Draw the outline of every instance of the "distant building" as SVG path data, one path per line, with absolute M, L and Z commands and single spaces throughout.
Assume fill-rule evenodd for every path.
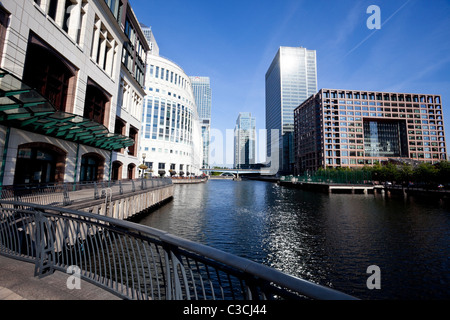
M 156 40 L 153 32 L 151 28 L 142 23 L 141 22 L 141 27 L 146 40 L 149 46 L 149 49 L 148 54 L 151 55 L 159 56 L 159 47 Z
M 317 78 L 316 51 L 307 49 L 302 47 L 280 47 L 273 61 L 266 74 L 266 118 L 267 140 L 267 156 L 274 167 L 274 163 L 278 163 L 280 172 L 289 173 L 293 171 L 294 163 L 293 133 L 294 131 L 294 109 L 304 102 L 309 97 L 317 92 Z M 279 151 L 279 159 L 272 158 L 272 151 Z M 276 137 L 271 136 L 277 131 Z M 273 140 L 277 145 L 272 145 Z
M 250 168 L 251 166 L 256 164 L 256 123 L 255 118 L 251 117 L 251 113 L 240 113 L 236 123 L 234 134 L 235 143 L 234 154 L 234 168 Z
M 141 145 L 140 156 L 149 169 L 153 176 L 167 176 L 174 175 L 178 176 L 199 175 L 203 159 L 203 143 L 198 112 L 191 81 L 180 66 L 166 58 L 159 56 L 159 49 L 150 28 L 144 26 L 143 30 L 146 35 L 149 46 L 153 51 L 147 55 L 146 94 L 142 116 Z
M 196 76 L 194 77 L 190 77 L 195 98 L 200 121 L 203 141 L 203 157 L 202 168 L 209 168 L 210 133 L 211 129 L 211 110 L 212 94 L 209 77 L 200 77 Z
M 307 170 L 316 170 L 322 167 L 361 167 L 387 161 L 411 160 L 434 163 L 447 159 L 442 100 L 440 95 L 396 93 L 351 90 L 323 89 L 295 109 L 295 145 L 296 173 L 301 173 Z
M 0 56 L 1 74 L 0 89 L 2 96 L 0 103 L 0 185 L 102 181 L 133 178 L 137 176 L 140 117 L 145 93 L 144 89 L 145 63 L 148 46 L 132 9 L 127 0 L 115 1 L 94 0 L 67 1 L 63 0 L 41 1 L 17 0 L 6 0 L 0 2 Z

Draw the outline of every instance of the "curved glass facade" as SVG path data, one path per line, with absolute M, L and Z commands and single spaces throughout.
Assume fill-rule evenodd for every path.
M 142 128 L 141 155 L 145 155 L 145 162 L 153 174 L 185 176 L 189 174 L 199 175 L 202 162 L 202 140 L 199 119 L 190 79 L 179 66 L 169 60 L 162 57 L 151 55 L 148 59 L 148 63 L 145 88 L 147 95 L 145 99 L 142 117 Z

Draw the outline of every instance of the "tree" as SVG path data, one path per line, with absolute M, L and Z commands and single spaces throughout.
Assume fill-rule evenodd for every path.
M 413 167 L 409 164 L 403 164 L 399 169 L 399 176 L 402 182 L 404 182 L 408 183 L 413 177 L 414 172 Z
M 383 168 L 379 162 L 376 163 L 376 164 L 372 166 L 369 170 L 370 170 L 372 174 L 372 178 L 374 181 L 378 181 L 380 182 L 387 181 L 385 180 L 384 179 L 383 172 Z
M 418 165 L 418 166 L 414 171 L 414 181 L 429 184 L 437 181 L 438 172 L 439 172 L 437 168 L 431 164 L 429 163 L 422 163 Z
M 437 173 L 438 181 L 441 183 L 445 184 L 450 183 L 450 162 L 448 161 L 443 161 L 438 164 L 437 165 L 438 175 Z

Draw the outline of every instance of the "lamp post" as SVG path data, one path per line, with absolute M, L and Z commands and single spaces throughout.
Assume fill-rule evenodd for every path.
M 143 162 L 143 166 L 145 166 L 146 153 L 143 153 L 142 156 Z M 144 170 L 143 168 L 142 173 L 142 177 L 144 177 L 145 168 Z

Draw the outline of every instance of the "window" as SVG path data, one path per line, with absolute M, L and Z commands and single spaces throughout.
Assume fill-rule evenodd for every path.
M 107 113 L 109 117 L 109 106 L 110 98 L 99 86 L 95 84 L 88 78 L 88 83 L 86 93 L 84 113 L 84 117 L 89 119 L 100 124 L 108 124 L 109 120 Z
M 138 129 L 135 128 L 131 126 L 130 128 L 129 135 L 130 138 L 135 141 L 135 143 L 134 145 L 129 147 L 128 149 L 129 151 L 129 155 L 133 156 L 137 156 L 137 147 L 136 149 L 138 135 L 139 133 Z
M 2 56 L 3 52 L 3 47 L 5 40 L 6 32 L 8 25 L 9 14 L 3 10 L 1 6 L 0 7 L 0 56 Z
M 116 59 L 118 48 L 118 44 L 112 35 L 103 24 L 100 19 L 96 15 L 93 33 L 91 52 L 91 58 L 96 62 L 99 67 L 105 71 L 111 78 L 114 74 L 114 67 Z M 122 63 L 128 66 L 129 55 L 127 51 L 127 47 L 125 45 L 123 48 Z
M 68 99 L 68 95 L 69 89 L 73 89 L 75 85 L 75 75 L 77 71 L 75 67 L 61 56 L 54 49 L 50 47 L 36 36 L 32 33 L 27 49 L 23 78 L 24 83 L 36 89 L 42 95 L 49 100 L 58 111 L 71 112 L 74 101 Z
M 95 181 L 99 181 L 103 180 L 104 166 L 105 159 L 101 156 L 95 153 L 90 153 L 82 156 L 80 175 L 80 181 L 86 181 L 90 182 Z
M 14 179 L 14 184 L 23 184 L 44 183 L 63 182 L 66 158 L 66 152 L 51 144 L 36 142 L 38 143 L 32 143 L 20 145 L 18 149 L 16 167 Z
M 120 18 L 122 14 L 122 5 L 123 7 L 122 1 L 118 0 L 105 0 L 105 2 L 108 6 L 113 14 L 117 21 L 120 21 Z
M 58 7 L 58 0 L 49 0 L 48 10 L 47 12 L 48 16 L 54 20 L 56 19 L 57 5 Z

